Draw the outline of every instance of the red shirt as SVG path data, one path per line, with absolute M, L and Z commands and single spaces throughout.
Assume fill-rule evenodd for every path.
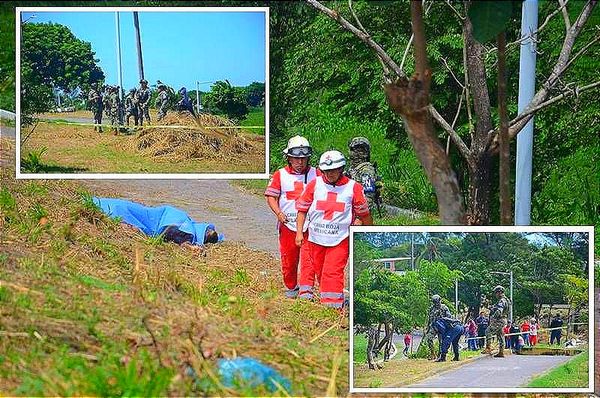
M 525 332 L 529 332 L 530 330 L 530 324 L 528 323 L 523 323 L 521 326 L 521 331 Z
M 406 334 L 404 337 L 404 341 L 405 345 L 409 345 L 411 340 L 411 338 L 410 334 Z

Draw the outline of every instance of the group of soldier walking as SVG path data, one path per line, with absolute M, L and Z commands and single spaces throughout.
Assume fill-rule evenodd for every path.
M 435 358 L 437 363 L 445 361 L 450 346 L 452 346 L 454 356 L 452 360 L 459 361 L 459 347 L 458 343 L 460 338 L 464 333 L 464 327 L 461 321 L 454 317 L 447 306 L 441 302 L 441 298 L 438 294 L 431 296 L 432 304 L 428 313 L 428 324 L 423 339 L 427 346 L 432 359 Z M 494 356 L 500 358 L 504 357 L 504 333 L 503 329 L 508 320 L 508 313 L 510 306 L 510 300 L 506 297 L 502 286 L 495 286 L 494 291 L 497 301 L 495 305 L 490 308 L 489 323 L 485 333 L 485 347 L 482 353 L 491 354 L 491 343 L 492 337 L 496 338 L 498 342 L 499 350 Z M 437 338 L 440 343 L 440 352 L 437 356 L 434 350 L 434 339 Z
M 129 126 L 132 117 L 135 126 L 142 126 L 145 121 L 148 125 L 150 122 L 149 105 L 151 97 L 151 92 L 147 80 L 141 79 L 139 88 L 131 88 L 122 101 L 119 94 L 120 86 L 115 86 L 107 85 L 103 87 L 99 85 L 94 86 L 90 91 L 88 97 L 88 102 L 93 114 L 95 127 L 95 131 L 102 132 L 102 119 L 103 113 L 109 120 L 115 135 L 118 133 L 120 126 L 124 125 Z M 158 111 L 157 121 L 162 120 L 166 116 L 169 109 L 169 89 L 163 82 L 157 81 L 157 90 L 158 93 L 155 104 Z M 194 115 L 195 113 L 191 102 L 188 96 L 186 88 L 182 87 L 179 91 L 181 98 L 177 104 L 177 110 L 182 111 L 187 111 Z

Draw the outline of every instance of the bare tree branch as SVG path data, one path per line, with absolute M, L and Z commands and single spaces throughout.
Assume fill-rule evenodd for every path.
M 525 108 L 521 115 L 518 115 L 510 124 L 509 135 L 511 139 L 515 136 L 532 117 L 534 112 L 548 105 L 540 106 L 547 98 L 551 89 L 553 89 L 560 78 L 570 64 L 569 60 L 575 41 L 592 12 L 592 11 L 597 4 L 598 0 L 588 0 L 582 9 L 579 15 L 566 34 L 560 53 L 549 77 L 542 83 L 541 87 L 530 102 Z M 488 144 L 493 145 L 494 150 L 497 150 L 498 132 L 497 128 L 488 131 Z M 592 88 L 593 84 L 584 87 L 587 89 Z M 583 91 L 583 87 L 578 90 Z
M 404 64 L 411 46 L 414 39 L 414 34 L 411 34 L 411 36 L 403 54 L 402 61 L 401 59 L 400 69 L 402 69 L 403 71 Z
M 522 43 L 522 42 L 531 38 L 532 40 L 537 42 L 537 38 L 539 34 L 547 25 L 551 19 L 565 8 L 569 0 L 565 0 L 562 5 L 547 16 L 542 24 L 538 28 L 535 32 L 530 32 L 530 34 L 526 35 L 515 41 L 508 43 L 506 47 L 507 53 L 510 48 Z M 497 51 L 497 46 L 492 46 L 487 52 L 488 54 L 492 52 Z
M 563 0 L 558 0 L 561 7 L 560 7 L 565 24 L 565 28 L 567 32 L 568 32 L 571 27 L 570 18 L 569 20 L 568 10 L 566 9 L 566 5 L 567 1 Z
M 589 48 L 595 44 L 600 41 L 600 29 L 597 29 L 597 34 L 595 38 L 587 44 L 581 49 L 572 57 L 571 58 L 565 67 L 565 69 L 569 68 L 574 61 L 580 56 L 586 52 Z
M 511 139 L 515 137 L 533 116 L 537 112 L 565 98 L 573 95 L 576 96 L 583 92 L 600 86 L 600 80 L 593 83 L 575 88 L 576 89 L 569 89 L 562 93 L 532 107 L 528 106 L 523 112 L 513 119 L 510 123 L 509 136 Z M 495 137 L 490 149 L 494 152 L 497 148 L 498 144 L 498 137 Z
M 390 69 L 399 77 L 405 77 L 404 72 L 379 44 L 374 41 L 369 35 L 357 28 L 344 18 L 336 11 L 330 9 L 324 6 L 316 0 L 306 0 L 308 4 L 327 15 L 338 22 L 342 27 L 352 33 L 374 50 L 375 52 Z
M 465 87 L 463 83 L 458 80 L 456 76 L 451 69 L 448 64 L 445 58 L 444 57 L 440 57 L 443 63 L 446 68 L 450 73 L 459 86 L 464 89 Z
M 350 10 L 352 15 L 360 29 L 368 36 L 370 37 L 370 35 L 366 29 L 365 29 L 357 15 L 354 10 L 352 6 L 352 0 L 348 0 L 348 6 Z M 384 78 L 386 81 L 386 83 L 390 83 L 392 81 L 390 77 L 391 73 L 390 69 L 385 63 L 381 56 L 377 53 L 377 57 L 384 71 Z
M 457 147 L 462 156 L 468 161 L 471 157 L 471 151 L 466 145 L 462 139 L 457 133 L 452 126 L 450 126 L 447 122 L 438 112 L 434 107 L 430 105 L 429 107 L 429 111 L 438 124 L 448 133 Z
M 445 2 L 447 6 L 451 8 L 451 9 L 458 18 L 461 23 L 464 21 L 465 17 L 461 15 L 455 7 L 453 7 L 450 1 L 451 0 L 446 0 Z

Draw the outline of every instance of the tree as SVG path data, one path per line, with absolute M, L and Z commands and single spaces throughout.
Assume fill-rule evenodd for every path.
M 104 73 L 98 65 L 99 60 L 95 59 L 90 43 L 81 40 L 75 37 L 69 29 L 63 25 L 51 23 L 26 23 L 21 25 L 22 33 L 21 60 L 21 109 L 24 116 L 23 122 L 31 121 L 26 117 L 38 113 L 47 111 L 52 107 L 53 90 L 61 90 L 68 94 L 78 89 L 87 91 L 92 84 L 104 81 Z
M 211 91 L 204 96 L 204 102 L 208 108 L 227 115 L 230 119 L 237 120 L 243 120 L 249 112 L 244 90 L 238 87 L 234 87 L 226 80 L 224 81 L 218 81 L 211 87 Z
M 471 21 L 449 3 L 461 24 L 464 43 L 464 60 L 465 78 L 462 82 L 456 78 L 457 82 L 464 87 L 465 106 L 468 117 L 468 134 L 470 142 L 463 138 L 446 117 L 442 116 L 434 106 L 429 105 L 429 89 L 431 72 L 427 64 L 426 42 L 423 32 L 422 14 L 418 2 L 411 2 L 411 11 L 416 64 L 414 78 L 408 79 L 402 65 L 398 65 L 393 59 L 363 26 L 350 6 L 350 11 L 357 24 L 352 24 L 337 11 L 327 8 L 315 0 L 307 0 L 309 4 L 336 21 L 370 47 L 375 53 L 382 65 L 386 94 L 391 107 L 403 117 L 407 132 L 417 155 L 436 191 L 441 221 L 452 224 L 464 222 L 471 224 L 489 224 L 492 193 L 492 165 L 499 148 L 499 129 L 495 126 L 487 83 L 486 58 L 490 52 L 474 39 Z M 547 16 L 546 20 L 534 34 L 538 35 L 552 18 L 561 12 L 565 27 L 563 43 L 548 75 L 541 80 L 540 88 L 527 108 L 509 122 L 508 137 L 514 138 L 535 113 L 569 96 L 600 86 L 600 81 L 587 84 L 575 81 L 565 86 L 561 81 L 576 60 L 590 50 L 600 39 L 589 30 L 583 36 L 588 37 L 589 41 L 579 44 L 577 53 L 573 54 L 576 40 L 581 34 L 596 4 L 597 0 L 589 0 L 584 4 L 570 5 L 569 10 L 566 5 L 561 5 Z M 428 121 L 430 116 L 436 121 L 450 138 L 468 167 L 468 197 L 466 214 L 462 209 L 459 186 L 447 154 L 441 150 L 439 140 L 432 132 Z M 579 9 L 575 19 L 569 16 L 574 7 Z M 461 115 L 461 105 L 454 119 Z M 472 99 L 472 109 L 468 100 Z
M 246 101 L 249 106 L 254 107 L 258 107 L 264 105 L 265 93 L 265 83 L 253 82 L 248 86 L 244 88 L 246 92 Z

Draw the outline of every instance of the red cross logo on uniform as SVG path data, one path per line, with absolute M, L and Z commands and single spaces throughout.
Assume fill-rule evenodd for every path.
M 302 193 L 304 188 L 304 184 L 300 181 L 295 181 L 294 184 L 294 190 L 292 191 L 287 191 L 286 194 L 286 198 L 289 200 L 295 200 L 300 197 L 301 193 Z
M 316 210 L 324 210 L 324 215 L 323 220 L 332 220 L 335 212 L 343 212 L 345 208 L 345 202 L 337 202 L 337 193 L 332 192 L 328 192 L 326 200 L 317 200 L 316 205 Z

